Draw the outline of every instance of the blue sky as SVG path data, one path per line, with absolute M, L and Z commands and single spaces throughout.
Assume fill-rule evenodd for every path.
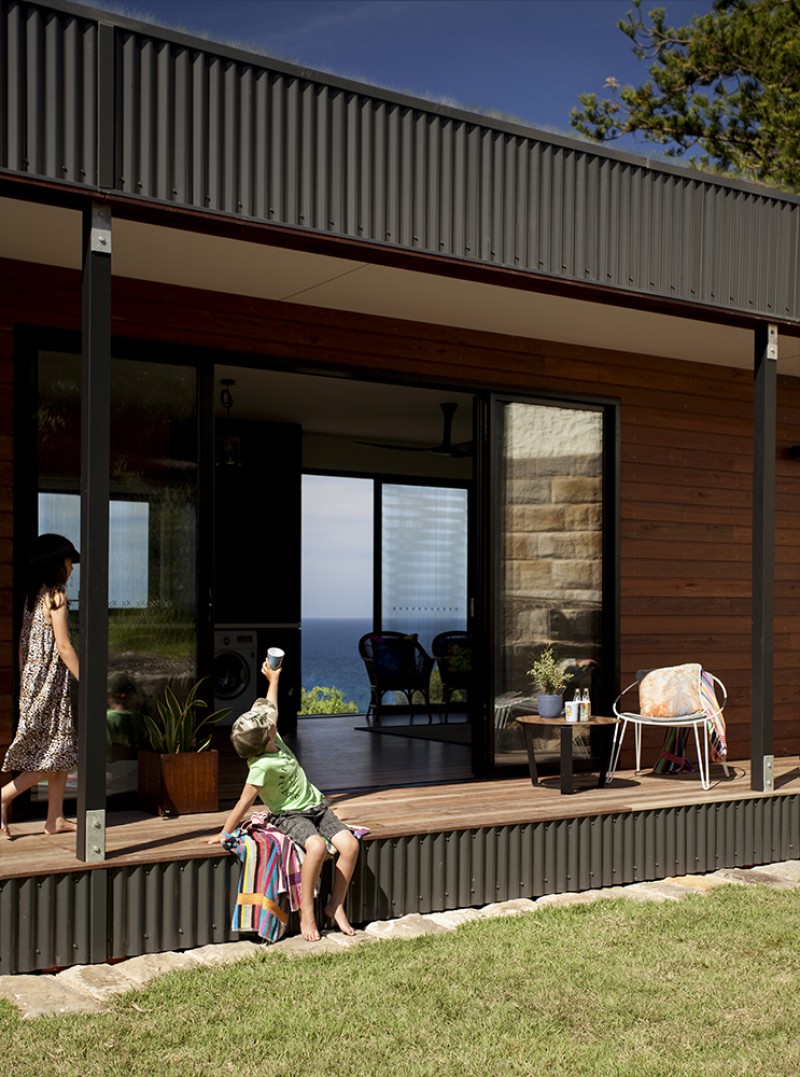
M 143 0 L 139 3 L 97 3 L 130 16 L 260 52 L 305 66 L 417 96 L 428 96 L 461 107 L 494 110 L 537 127 L 569 133 L 569 112 L 580 92 L 602 92 L 604 79 L 611 75 L 623 82 L 641 82 L 647 68 L 632 55 L 630 41 L 615 25 L 632 6 L 630 0 Z M 662 5 L 672 24 L 680 25 L 711 9 L 712 0 L 664 0 L 659 4 L 644 2 L 645 12 Z

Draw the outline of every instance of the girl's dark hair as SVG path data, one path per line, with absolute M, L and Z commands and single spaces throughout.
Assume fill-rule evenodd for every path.
M 69 558 L 74 564 L 80 561 L 79 553 L 68 539 L 60 535 L 47 533 L 41 535 L 33 542 L 28 563 L 26 583 L 26 604 L 29 611 L 33 612 L 38 594 L 43 587 L 47 588 L 51 601 L 55 598 L 56 593 L 65 589 L 67 578 L 65 562 Z

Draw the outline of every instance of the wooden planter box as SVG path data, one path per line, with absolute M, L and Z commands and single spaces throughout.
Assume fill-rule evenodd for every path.
M 170 816 L 219 811 L 218 784 L 218 752 L 212 749 L 197 753 L 162 754 L 145 751 L 139 751 L 138 774 L 138 799 L 141 810 L 164 816 Z

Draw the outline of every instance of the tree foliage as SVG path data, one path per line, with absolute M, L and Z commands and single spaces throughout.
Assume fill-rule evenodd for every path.
M 800 0 L 715 0 L 712 10 L 681 27 L 668 27 L 666 9 L 656 8 L 643 16 L 640 0 L 633 0 L 634 8 L 617 25 L 633 42 L 633 54 L 649 64 L 650 78 L 637 87 L 621 84 L 612 76 L 604 83 L 612 96 L 601 99 L 594 92 L 578 95 L 582 107 L 571 110 L 571 125 L 596 141 L 608 141 L 633 133 L 664 147 L 668 157 L 688 156 L 694 165 L 726 174 L 800 190 Z
M 343 694 L 340 690 L 334 687 L 322 686 L 314 686 L 309 690 L 301 689 L 301 699 L 299 713 L 304 715 L 337 714 L 343 713 L 352 714 L 360 713 L 358 705 L 352 701 L 345 701 Z

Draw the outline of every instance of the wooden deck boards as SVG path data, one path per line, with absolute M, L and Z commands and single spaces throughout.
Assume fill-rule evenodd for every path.
M 749 762 L 731 764 L 731 777 L 725 781 L 721 768 L 712 768 L 712 788 L 704 793 L 696 775 L 660 776 L 619 771 L 612 785 L 604 788 L 591 787 L 592 775 L 579 775 L 580 791 L 571 797 L 559 794 L 557 774 L 535 788 L 528 779 L 499 780 L 383 789 L 368 792 L 340 793 L 331 797 L 332 804 L 345 821 L 369 827 L 373 838 L 388 838 L 473 828 L 518 824 L 641 811 L 692 804 L 800 794 L 800 767 L 796 756 L 776 761 L 776 787 L 774 795 L 751 791 Z M 40 819 L 14 824 L 15 841 L 0 841 L 0 879 L 52 874 L 226 855 L 220 847 L 207 844 L 207 838 L 218 831 L 225 816 L 224 812 L 165 819 L 131 811 L 108 816 L 106 861 L 90 866 L 75 858 L 75 835 L 44 836 Z

